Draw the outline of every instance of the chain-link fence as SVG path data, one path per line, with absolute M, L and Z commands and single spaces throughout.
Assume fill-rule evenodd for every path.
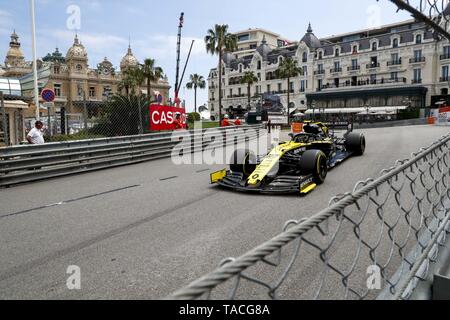
M 331 200 L 328 208 L 310 218 L 287 222 L 281 234 L 237 259 L 231 258 L 224 260 L 218 269 L 170 296 L 169 299 L 266 299 L 400 299 L 409 298 L 419 281 L 426 276 L 429 265 L 435 261 L 450 229 L 450 192 L 449 188 L 450 168 L 450 134 L 426 148 L 422 149 L 407 160 L 400 160 L 391 168 L 381 171 L 381 177 L 357 183 L 353 192 L 336 196 Z

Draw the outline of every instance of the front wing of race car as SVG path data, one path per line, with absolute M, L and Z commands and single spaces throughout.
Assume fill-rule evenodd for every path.
M 219 185 L 221 187 L 235 191 L 252 193 L 281 194 L 301 194 L 306 195 L 318 186 L 313 181 L 313 175 L 305 176 L 278 176 L 269 182 L 267 183 L 262 183 L 256 186 L 248 185 L 247 181 L 242 173 L 236 173 L 225 170 L 218 171 L 211 174 L 211 183 Z

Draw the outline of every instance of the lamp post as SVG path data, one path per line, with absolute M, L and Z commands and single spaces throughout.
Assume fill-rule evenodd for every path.
M 364 106 L 366 110 L 366 123 L 369 123 L 369 114 L 370 106 L 367 104 Z

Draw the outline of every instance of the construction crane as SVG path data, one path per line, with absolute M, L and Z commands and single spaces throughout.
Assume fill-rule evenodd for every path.
M 189 61 L 193 46 L 194 42 L 194 40 L 192 41 L 189 52 L 183 71 L 181 78 L 180 80 L 179 76 L 181 55 L 181 45 L 182 33 L 182 29 L 184 25 L 184 13 L 182 12 L 180 16 L 178 28 L 177 45 L 177 49 L 176 56 L 177 54 L 176 67 L 176 72 L 175 93 L 175 97 L 174 101 L 176 106 L 180 108 L 181 101 L 179 97 L 179 93 L 181 85 L 183 80 L 187 65 Z

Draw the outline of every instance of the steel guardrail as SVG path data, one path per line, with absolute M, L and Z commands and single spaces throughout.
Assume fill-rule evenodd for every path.
M 0 148 L 0 187 L 6 187 L 17 184 L 50 178 L 131 164 L 170 157 L 174 145 L 185 146 L 190 146 L 189 142 L 185 144 L 172 140 L 172 132 L 162 134 L 153 134 L 138 136 L 96 139 L 84 141 L 67 142 L 36 146 L 21 146 L 4 148 Z M 262 126 L 256 126 L 247 126 L 209 129 L 218 132 L 231 134 L 237 137 L 244 136 L 248 139 L 257 139 Z M 181 131 L 178 138 L 191 137 L 187 140 L 195 140 L 203 137 L 207 130 Z M 201 148 L 203 150 L 210 148 L 220 147 L 233 142 L 227 142 L 221 138 L 217 141 L 209 142 L 202 139 Z M 191 152 L 200 151 L 197 145 Z
M 423 148 L 408 159 L 396 161 L 395 166 L 382 171 L 379 178 L 358 182 L 352 192 L 336 196 L 330 200 L 329 207 L 311 217 L 296 221 L 287 221 L 282 233 L 238 258 L 229 258 L 222 261 L 217 269 L 165 298 L 173 300 L 213 299 L 225 300 L 244 299 L 368 299 L 408 299 L 428 272 L 428 266 L 435 262 L 440 250 L 449 250 L 447 237 L 450 232 L 450 134 L 440 139 L 427 148 Z M 295 290 L 294 297 L 289 289 Z

